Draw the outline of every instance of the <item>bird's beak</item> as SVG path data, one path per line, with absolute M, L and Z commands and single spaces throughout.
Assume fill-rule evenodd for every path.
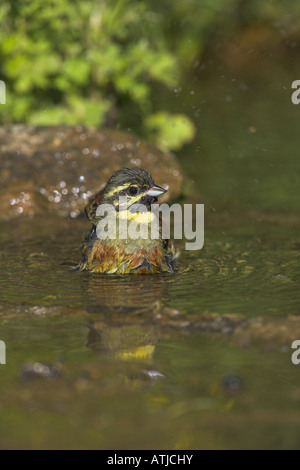
M 153 197 L 157 197 L 166 192 L 167 190 L 154 184 L 146 194 L 149 196 Z

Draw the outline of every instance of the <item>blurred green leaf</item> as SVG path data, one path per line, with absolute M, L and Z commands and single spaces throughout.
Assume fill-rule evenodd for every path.
M 194 138 L 196 131 L 195 127 L 191 120 L 186 116 L 182 114 L 172 114 L 162 111 L 148 116 L 145 124 L 152 138 L 158 146 L 164 150 L 168 149 L 177 150 L 185 143 L 189 142 Z
M 278 32 L 280 36 L 293 35 L 297 38 L 300 24 L 300 3 L 296 0 L 285 2 L 230 0 L 186 0 L 182 2 L 151 0 L 56 0 L 47 3 L 37 0 L 17 0 L 0 3 L 0 79 L 5 81 L 7 90 L 7 102 L 5 109 L 0 109 L 1 123 L 21 122 L 26 123 L 61 124 L 76 123 L 97 126 L 107 124 L 128 127 L 148 138 L 153 139 L 162 147 L 176 149 L 192 138 L 194 127 L 187 118 L 169 115 L 165 109 L 156 114 L 152 98 L 158 84 L 171 89 L 178 86 L 182 77 L 199 61 L 206 44 L 213 44 L 214 38 L 220 38 L 219 43 L 230 38 L 233 30 L 240 31 L 252 24 L 260 24 Z

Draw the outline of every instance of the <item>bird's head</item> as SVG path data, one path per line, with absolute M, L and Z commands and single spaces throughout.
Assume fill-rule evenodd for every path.
M 166 189 L 160 187 L 155 184 L 150 174 L 146 170 L 136 167 L 131 169 L 125 168 L 117 171 L 111 176 L 102 192 L 101 203 L 110 204 L 114 205 L 115 209 L 119 210 L 119 197 L 127 197 L 127 206 L 130 207 L 134 204 L 142 204 L 148 208 L 157 201 L 157 197 L 166 192 Z

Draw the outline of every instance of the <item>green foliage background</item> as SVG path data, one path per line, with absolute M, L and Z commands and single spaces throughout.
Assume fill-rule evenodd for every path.
M 180 114 L 172 114 L 164 109 L 154 112 L 152 98 L 157 83 L 173 90 L 199 57 L 213 36 L 228 37 L 233 28 L 241 28 L 250 22 L 268 22 L 276 26 L 276 21 L 280 21 L 280 27 L 296 30 L 300 23 L 286 13 L 286 3 L 299 13 L 300 8 L 296 0 L 278 2 L 251 0 L 187 0 L 180 2 L 169 0 L 55 0 L 44 2 L 40 0 L 16 0 L 0 2 L 0 79 L 5 81 L 7 89 L 7 100 L 5 106 L 0 107 L 0 121 L 5 124 L 19 122 L 37 125 L 50 124 L 82 124 L 90 126 L 118 125 L 151 139 L 164 148 L 177 149 L 194 137 L 195 126 L 188 117 Z

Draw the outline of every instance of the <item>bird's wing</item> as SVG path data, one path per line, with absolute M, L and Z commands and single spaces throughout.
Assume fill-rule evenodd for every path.
M 96 213 L 97 209 L 101 202 L 101 198 L 103 190 L 101 190 L 90 197 L 89 201 L 84 210 L 86 215 L 89 220 L 93 225 L 97 225 L 98 221 L 96 217 Z

